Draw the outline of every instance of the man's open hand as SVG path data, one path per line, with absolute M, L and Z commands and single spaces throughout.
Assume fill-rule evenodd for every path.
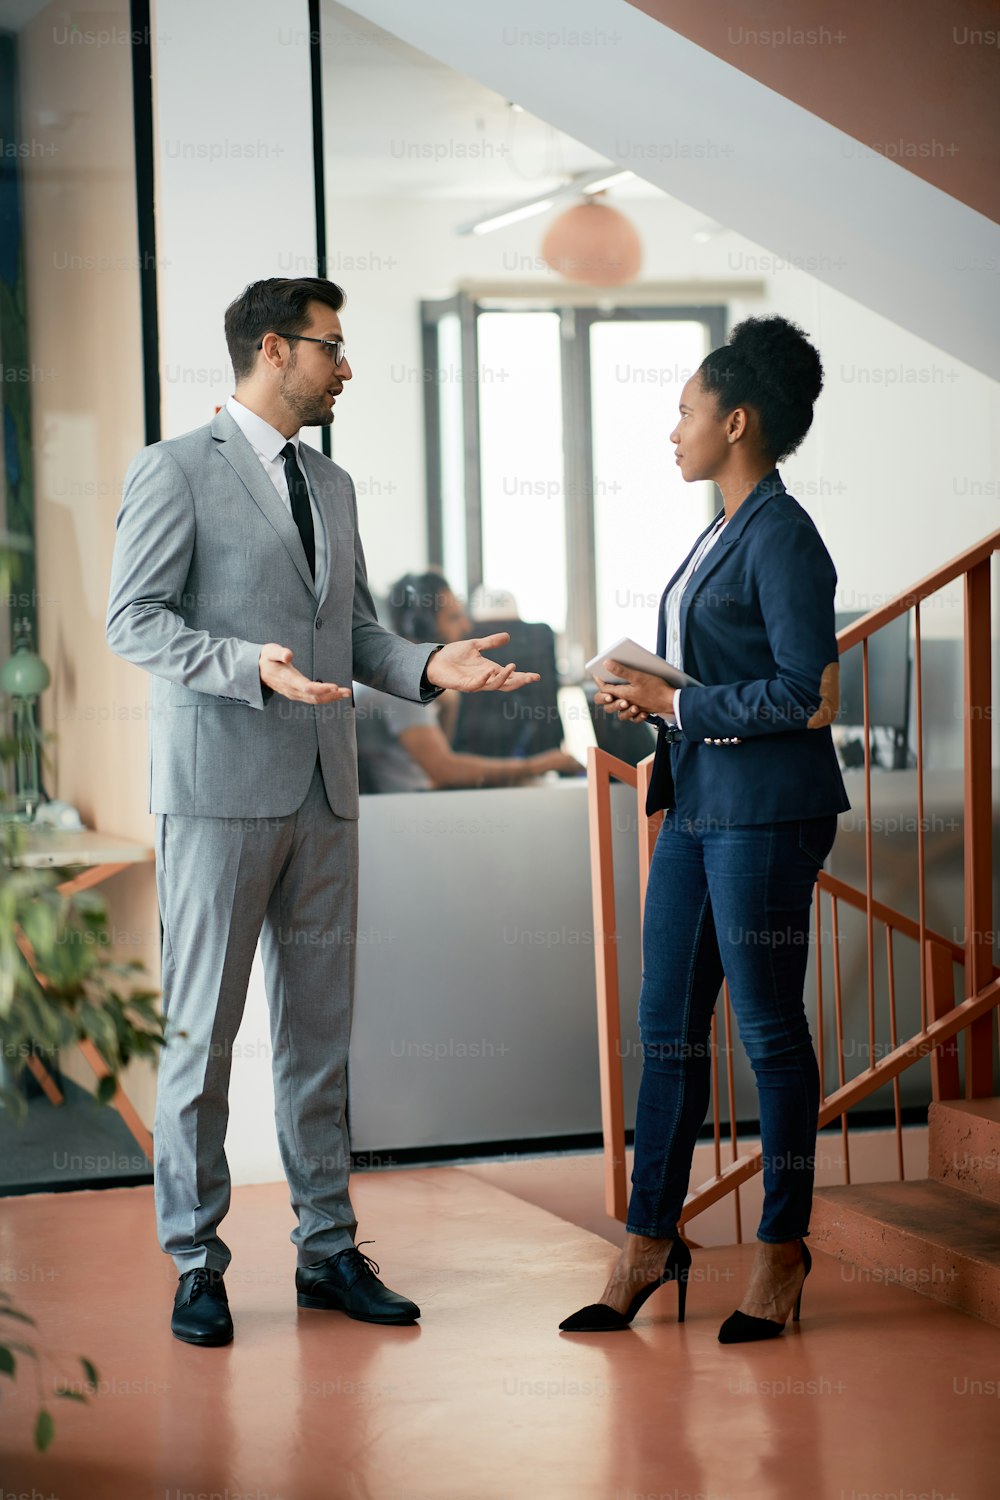
M 292 665 L 293 654 L 290 649 L 275 643 L 263 645 L 259 659 L 260 678 L 263 684 L 287 699 L 313 704 L 322 704 L 351 697 L 351 688 L 329 683 L 313 682 Z
M 455 642 L 444 646 L 430 657 L 426 670 L 428 680 L 436 687 L 451 688 L 464 692 L 496 691 L 509 692 L 539 680 L 539 673 L 517 671 L 514 663 L 500 666 L 482 657 L 483 650 L 494 650 L 506 644 L 510 638 L 508 633 L 500 632 L 486 637 Z

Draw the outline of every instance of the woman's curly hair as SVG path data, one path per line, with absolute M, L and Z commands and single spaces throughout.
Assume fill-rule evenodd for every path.
M 697 371 L 704 389 L 714 393 L 720 416 L 742 405 L 752 408 L 758 416 L 762 447 L 775 464 L 797 450 L 812 424 L 814 404 L 823 386 L 823 368 L 818 352 L 798 325 L 780 316 L 746 318 L 732 329 L 727 343 L 708 354 Z

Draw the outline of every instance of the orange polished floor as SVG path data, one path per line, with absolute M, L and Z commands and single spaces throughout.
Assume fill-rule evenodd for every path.
M 186 1347 L 168 1334 L 174 1272 L 155 1244 L 151 1188 L 14 1198 L 0 1205 L 0 1285 L 37 1319 L 39 1341 L 59 1350 L 47 1370 L 77 1379 L 71 1356 L 85 1354 L 98 1365 L 102 1392 L 87 1406 L 55 1400 L 56 1438 L 48 1454 L 34 1454 L 30 1438 L 38 1392 L 26 1358 L 14 1385 L 4 1379 L 0 1407 L 0 1493 L 53 1500 L 498 1500 L 875 1500 L 985 1500 L 998 1494 L 1000 1345 L 998 1330 L 897 1286 L 867 1280 L 820 1253 L 804 1292 L 802 1325 L 767 1345 L 722 1347 L 715 1339 L 719 1323 L 737 1305 L 754 1247 L 695 1250 L 686 1324 L 676 1325 L 676 1288 L 655 1293 L 630 1331 L 608 1336 L 558 1334 L 558 1319 L 597 1294 L 615 1251 L 606 1241 L 457 1167 L 361 1174 L 351 1184 L 361 1230 L 388 1283 L 420 1301 L 424 1317 L 417 1327 L 382 1329 L 294 1306 L 291 1213 L 283 1184 L 237 1189 L 225 1231 L 235 1257 L 227 1279 L 237 1332 L 234 1345 L 213 1351 Z

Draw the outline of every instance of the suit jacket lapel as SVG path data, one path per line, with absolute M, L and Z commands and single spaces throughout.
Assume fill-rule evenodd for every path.
M 211 423 L 212 436 L 219 443 L 218 451 L 233 469 L 280 538 L 310 592 L 315 594 L 315 588 L 297 526 L 289 511 L 282 502 L 253 449 L 230 414 L 223 408 Z
M 680 609 L 680 640 L 686 661 L 686 628 L 690 609 L 695 596 L 712 574 L 731 553 L 731 549 L 740 539 L 746 527 L 763 504 L 774 494 L 785 490 L 776 468 L 761 481 L 742 504 L 717 541 L 696 569 L 682 598 Z
M 300 461 L 316 506 L 320 512 L 325 534 L 327 557 L 326 576 L 323 599 L 327 596 L 333 575 L 339 543 L 339 528 L 336 523 L 338 504 L 334 483 L 319 454 L 308 444 L 300 442 L 299 449 Z

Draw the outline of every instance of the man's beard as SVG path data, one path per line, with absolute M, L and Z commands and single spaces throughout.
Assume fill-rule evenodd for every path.
M 282 386 L 282 398 L 301 426 L 329 425 L 333 422 L 334 414 L 333 406 L 327 402 L 326 393 L 319 395 L 298 388 L 288 372 Z

